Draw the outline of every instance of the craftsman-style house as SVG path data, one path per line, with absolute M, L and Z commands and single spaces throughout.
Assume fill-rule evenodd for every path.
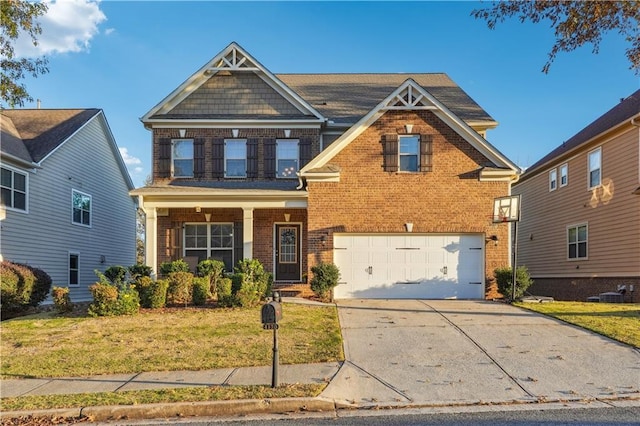
M 489 143 L 483 136 L 498 124 L 445 74 L 273 74 L 236 43 L 230 44 L 140 119 L 153 135 L 153 183 L 133 191 L 146 215 L 146 262 L 156 271 L 162 262 L 183 257 L 192 265 L 205 258 L 221 259 L 229 270 L 242 258 L 257 258 L 274 276 L 276 289 L 309 293 L 307 281 L 312 266 L 321 262 L 334 262 L 340 269 L 342 278 L 335 290 L 335 298 L 484 298 L 496 267 L 509 265 L 509 225 L 492 223 L 493 199 L 510 194 L 510 188 L 521 170 Z

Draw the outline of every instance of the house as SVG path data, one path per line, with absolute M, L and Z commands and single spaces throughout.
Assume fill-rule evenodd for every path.
M 192 266 L 206 257 L 222 260 L 229 271 L 240 258 L 256 258 L 274 275 L 274 288 L 305 295 L 310 293 L 308 281 L 312 265 L 333 261 L 340 269 L 342 278 L 334 293 L 336 298 L 483 298 L 496 267 L 509 265 L 509 232 L 507 224 L 492 224 L 493 198 L 507 195 L 520 170 L 483 137 L 498 124 L 445 74 L 273 74 L 236 43 L 231 43 L 140 119 L 151 132 L 153 144 L 153 184 L 133 191 L 146 215 L 146 260 L 155 272 L 162 262 L 184 257 Z
M 526 265 L 535 283 L 530 289 L 531 294 L 551 296 L 560 300 L 586 300 L 601 293 L 625 290 L 625 300 L 639 302 L 640 287 L 640 89 L 570 138 L 529 168 L 514 187 L 514 192 L 521 195 L 522 216 L 518 229 L 518 265 Z
M 104 114 L 100 109 L 11 109 L 0 111 L 1 139 L 1 236 L 0 255 L 3 260 L 27 264 L 40 268 L 50 275 L 55 286 L 69 287 L 73 302 L 93 300 L 88 286 L 98 281 L 94 270 L 104 271 L 110 265 L 129 266 L 135 264 L 136 232 L 136 200 L 127 193 L 134 188 Z

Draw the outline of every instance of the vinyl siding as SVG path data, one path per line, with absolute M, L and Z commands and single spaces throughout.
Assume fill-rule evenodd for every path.
M 105 136 L 109 131 L 100 114 L 90 121 L 56 151 L 42 162 L 42 168 L 29 174 L 29 214 L 7 211 L 2 226 L 2 253 L 3 259 L 32 265 L 41 268 L 51 276 L 55 286 L 68 286 L 68 252 L 78 253 L 80 263 L 79 286 L 70 287 L 73 301 L 92 300 L 88 286 L 97 281 L 94 270 L 104 271 L 108 266 L 115 265 L 129 266 L 135 263 L 135 203 L 128 193 L 129 188 L 114 155 L 120 155 Z M 92 195 L 91 228 L 72 224 L 72 189 Z M 100 256 L 105 256 L 106 262 L 100 263 Z
M 553 166 L 557 168 L 566 163 L 569 167 L 568 185 L 549 193 L 549 168 L 542 170 L 536 175 L 514 186 L 513 192 L 522 195 L 522 216 L 518 230 L 518 265 L 527 265 L 533 277 L 577 277 L 640 276 L 640 196 L 631 194 L 639 186 L 639 129 L 632 128 L 603 141 L 586 147 L 567 161 L 559 161 Z M 588 258 L 584 260 L 568 260 L 567 247 L 567 226 L 588 224 Z M 598 147 L 602 148 L 602 187 L 588 191 L 588 174 L 587 161 L 588 153 Z

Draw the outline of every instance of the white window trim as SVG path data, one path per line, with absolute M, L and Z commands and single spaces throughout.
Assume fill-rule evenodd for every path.
M 29 214 L 29 173 L 28 173 L 5 164 L 0 167 L 10 170 L 14 173 L 18 173 L 25 176 L 25 208 L 24 210 L 13 207 L 9 207 L 4 205 L 0 205 L 0 208 L 9 211 L 13 211 L 18 212 L 24 214 Z M 11 188 L 12 192 L 16 189 Z
M 171 139 L 171 176 L 174 178 L 193 178 L 195 170 L 195 152 L 194 139 L 190 138 L 180 138 L 176 139 Z M 175 162 L 176 158 L 174 156 L 174 145 L 179 142 L 191 142 L 192 146 L 192 154 L 191 158 L 192 164 L 192 171 L 191 175 L 175 175 Z
M 237 138 L 233 138 L 229 139 L 225 139 L 224 144 L 224 177 L 230 179 L 247 178 L 248 159 L 247 150 L 247 139 Z M 243 175 L 235 176 L 231 176 L 227 175 L 227 160 L 229 160 L 227 153 L 227 142 L 243 142 L 245 148 L 244 153 L 245 169 Z M 238 158 L 232 158 L 237 160 Z
M 80 253 L 78 252 L 73 251 L 69 251 L 68 253 L 67 260 L 68 265 L 67 266 L 67 278 L 68 286 L 73 287 L 79 287 L 80 283 Z M 72 284 L 71 281 L 70 277 L 71 273 L 71 256 L 73 255 L 77 256 L 77 269 L 78 281 L 76 284 Z
M 555 191 L 558 187 L 558 172 L 556 168 L 555 168 L 549 171 L 549 190 L 550 192 Z
M 588 260 L 589 256 L 589 230 L 588 221 L 587 222 L 575 224 L 566 226 L 566 254 L 567 260 L 572 262 L 575 261 L 581 261 Z M 586 257 L 579 257 L 571 258 L 569 255 L 569 230 L 573 228 L 578 228 L 583 226 L 586 227 L 586 235 L 587 237 L 585 241 L 586 245 Z M 576 249 L 576 255 L 578 254 L 577 247 Z M 577 243 L 580 241 L 576 241 L 576 245 Z
M 420 135 L 414 134 L 403 134 L 398 136 L 398 149 L 397 147 L 398 155 L 398 173 L 416 173 L 420 172 L 421 164 L 420 165 L 421 149 L 421 140 Z M 416 170 L 401 170 L 401 160 L 402 156 L 412 156 L 415 154 L 402 154 L 400 149 L 401 145 L 401 138 L 417 138 L 418 142 L 416 155 Z
M 300 140 L 297 138 L 293 138 L 289 139 L 276 139 L 276 166 L 275 164 L 276 172 L 276 179 L 296 179 L 298 174 L 294 174 L 290 176 L 280 176 L 278 172 L 278 168 L 279 160 L 281 159 L 278 155 L 278 143 L 295 143 L 297 151 L 297 158 L 295 159 L 296 163 L 296 172 L 299 172 L 300 168 Z M 293 158 L 283 158 L 291 160 Z
M 92 228 L 93 222 L 93 201 L 91 195 L 75 189 L 72 189 L 71 202 L 71 222 L 73 225 L 80 226 L 88 228 Z M 74 222 L 74 192 L 90 198 L 89 199 L 90 204 L 89 207 L 89 225 L 79 222 Z
M 211 257 L 208 255 L 213 251 L 231 251 L 232 259 L 232 267 L 235 266 L 235 245 L 234 226 L 233 222 L 184 222 L 185 230 L 182 234 L 182 255 L 186 256 L 187 250 L 207 250 L 207 257 Z M 207 247 L 186 247 L 186 225 L 207 225 Z M 219 247 L 212 247 L 211 242 L 211 225 L 231 225 L 231 247 L 217 248 Z
M 559 185 L 560 187 L 564 187 L 568 185 L 568 172 L 569 166 L 568 168 L 568 163 L 563 163 L 559 168 Z M 562 172 L 564 168 L 565 172 L 564 174 L 566 182 L 562 183 L 563 174 Z
M 587 183 L 588 191 L 599 187 L 602 185 L 603 174 L 602 161 L 602 146 L 588 152 L 587 157 Z M 599 152 L 599 165 L 598 170 L 600 170 L 600 176 L 599 183 L 591 187 L 591 172 L 597 169 L 593 169 L 592 171 L 590 162 L 591 154 L 596 153 L 594 152 Z

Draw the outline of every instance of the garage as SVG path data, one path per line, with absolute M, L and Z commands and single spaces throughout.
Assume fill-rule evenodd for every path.
M 341 275 L 339 283 L 334 290 L 335 299 L 356 298 L 379 298 L 400 299 L 407 298 L 430 299 L 484 299 L 484 234 L 334 234 L 334 263 L 339 267 Z

